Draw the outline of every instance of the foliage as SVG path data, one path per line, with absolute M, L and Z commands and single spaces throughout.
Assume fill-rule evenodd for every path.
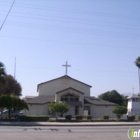
M 28 109 L 28 107 L 25 101 L 19 98 L 19 97 L 12 94 L 10 95 L 1 95 L 0 98 L 0 107 L 7 108 L 7 109 L 12 108 L 17 110 L 21 110 L 25 108 L 26 109 Z
M 3 85 L 4 81 L 4 76 L 6 76 L 6 73 L 4 64 L 1 62 L 0 63 L 0 87 L 2 83 Z
M 21 86 L 19 82 L 13 78 L 14 77 L 10 75 L 6 75 L 4 78 L 4 80 L 5 82 L 0 85 L 0 94 L 7 94 L 5 95 L 9 94 L 13 94 L 12 93 L 18 96 L 21 96 L 21 92 L 22 90 Z
M 7 75 L 6 74 L 5 67 L 3 63 L 1 61 L 0 63 L 0 77 L 3 76 Z
M 20 121 L 49 121 L 50 116 L 19 116 Z
M 109 118 L 109 116 L 108 115 L 104 115 L 103 118 L 103 119 L 108 120 Z
M 92 118 L 91 114 L 90 116 L 89 114 L 86 118 L 88 119 L 86 120 L 91 120 Z
M 121 97 L 122 95 L 123 103 L 120 105 L 123 106 L 127 107 L 128 100 L 127 97 L 129 96 L 124 96 L 122 93 Z
M 75 115 L 75 119 L 78 120 L 82 120 L 83 118 L 83 116 L 81 115 Z
M 72 116 L 70 115 L 66 115 L 65 118 L 66 120 L 70 121 L 72 118 Z
M 140 121 L 140 116 L 138 116 L 138 121 Z
M 53 102 L 49 103 L 48 106 L 49 109 L 52 114 L 55 114 L 57 115 L 60 114 L 58 115 L 63 114 L 67 112 L 68 112 L 69 108 L 69 105 L 65 102 L 60 102 L 56 101 L 55 103 Z
M 140 57 L 138 57 L 135 61 L 136 66 L 140 69 Z
M 127 113 L 127 108 L 124 106 L 117 106 L 113 111 L 114 114 L 116 114 L 118 119 L 122 116 L 122 115 Z
M 138 68 L 138 72 L 139 84 L 139 93 L 140 91 L 140 57 L 139 57 L 135 60 L 135 64 Z
M 98 97 L 103 100 L 104 100 L 115 103 L 121 105 L 122 105 L 124 101 L 122 96 L 115 90 L 111 90 L 113 91 L 109 91 L 99 95 Z
M 11 108 L 13 110 L 17 110 L 28 109 L 28 106 L 25 101 L 21 99 L 17 96 L 10 94 L 12 95 L 1 95 L 0 98 L 0 108 L 7 108 L 9 111 L 9 120 L 10 118 L 10 114 Z
M 127 116 L 127 120 L 130 121 L 134 121 L 135 120 L 135 116 Z

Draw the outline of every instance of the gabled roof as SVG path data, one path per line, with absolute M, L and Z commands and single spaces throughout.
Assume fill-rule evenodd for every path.
M 29 100 L 26 100 L 26 103 L 29 104 L 45 104 L 50 102 L 54 102 L 55 98 L 54 96 L 38 96 Z
M 57 94 L 66 90 L 71 89 L 78 92 L 82 94 L 84 94 L 84 93 L 71 87 L 70 87 L 68 88 L 67 88 L 63 90 L 57 92 L 56 94 Z
M 129 99 L 136 98 L 140 98 L 138 95 L 134 94 L 133 94 L 128 97 L 126 98 Z
M 44 82 L 37 85 L 37 92 L 39 87 L 39 86 L 43 84 L 45 84 L 49 82 L 51 82 L 55 80 L 61 79 L 62 78 L 66 78 L 64 77 L 69 78 L 73 80 L 83 84 L 90 87 L 93 87 L 87 84 L 77 80 L 67 75 L 63 75 L 65 76 L 62 76 L 58 78 L 57 78 Z
M 113 106 L 117 106 L 117 104 L 103 100 L 93 97 L 85 97 L 84 100 L 84 104 L 92 104 L 100 106 L 102 105 Z

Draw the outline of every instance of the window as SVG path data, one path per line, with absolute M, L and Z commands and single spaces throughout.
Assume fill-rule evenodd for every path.
M 68 93 L 66 94 L 61 96 L 61 101 L 71 101 L 69 102 L 79 101 L 79 96 L 76 95 L 72 93 Z

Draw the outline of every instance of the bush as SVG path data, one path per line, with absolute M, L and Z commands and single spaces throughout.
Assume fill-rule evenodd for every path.
M 104 115 L 103 118 L 103 119 L 108 120 L 109 118 L 109 116 L 108 115 Z
M 83 118 L 84 117 L 80 115 L 76 115 L 75 118 L 77 120 L 82 120 Z
M 115 109 L 113 111 L 114 115 L 115 113 L 117 117 L 117 119 L 121 119 L 120 118 L 122 115 L 127 113 L 127 108 L 123 106 L 119 106 L 115 107 Z
M 71 120 L 72 118 L 72 116 L 70 115 L 66 115 L 65 118 L 67 120 Z
M 92 118 L 91 114 L 90 116 L 89 114 L 86 118 L 88 119 L 86 120 L 91 120 Z
M 119 119 L 120 119 L 122 115 L 120 114 L 116 114 L 118 120 Z
M 48 116 L 21 116 L 19 117 L 20 121 L 48 121 L 50 117 Z
M 135 116 L 127 116 L 127 120 L 130 121 L 134 121 L 135 120 Z
M 138 121 L 140 121 L 140 116 L 138 116 Z

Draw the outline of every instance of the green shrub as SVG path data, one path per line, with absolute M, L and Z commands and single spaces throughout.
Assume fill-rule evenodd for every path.
M 127 120 L 130 121 L 134 121 L 135 120 L 135 116 L 127 116 Z
M 75 119 L 78 120 L 82 120 L 83 118 L 83 116 L 79 115 L 75 115 Z
M 71 120 L 72 118 L 72 116 L 70 115 L 66 115 L 65 118 L 67 120 Z
M 118 120 L 119 119 L 120 119 L 122 115 L 120 114 L 116 114 Z
M 140 116 L 138 116 L 138 121 L 140 121 Z
M 90 116 L 89 114 L 86 118 L 88 119 L 86 120 L 91 120 L 92 118 L 91 114 Z
M 50 117 L 48 116 L 21 116 L 19 117 L 20 121 L 48 121 Z
M 108 120 L 109 118 L 109 116 L 108 115 L 104 115 L 103 118 L 103 119 Z

